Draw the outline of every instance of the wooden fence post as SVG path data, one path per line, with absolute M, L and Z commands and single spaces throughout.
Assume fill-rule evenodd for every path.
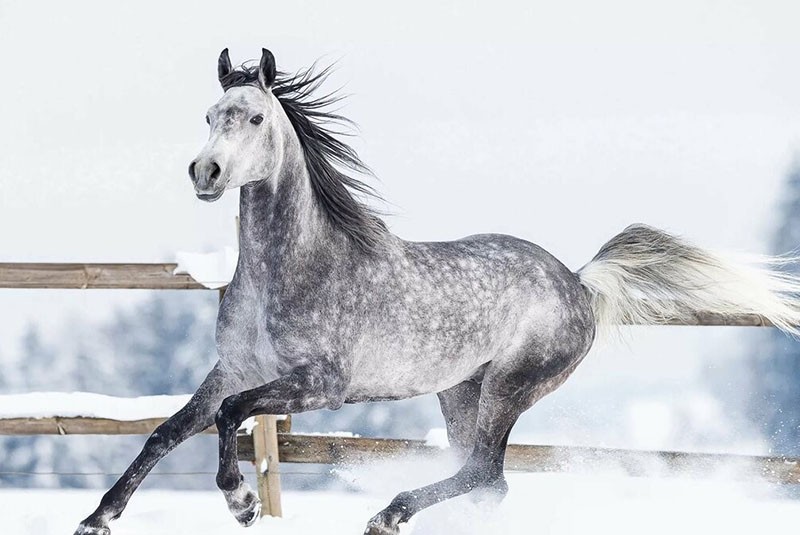
M 280 496 L 280 473 L 276 415 L 259 415 L 254 417 L 256 424 L 253 429 L 254 462 L 256 467 L 257 477 L 258 494 L 262 502 L 261 516 L 268 515 L 278 517 L 282 517 L 282 512 Z

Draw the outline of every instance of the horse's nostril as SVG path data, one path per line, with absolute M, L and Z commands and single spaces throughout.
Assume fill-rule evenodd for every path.
M 221 172 L 221 170 L 219 166 L 216 162 L 212 162 L 210 168 L 211 172 L 210 172 L 209 176 L 211 180 L 216 180 L 219 176 Z
M 194 161 L 190 163 L 188 170 L 190 177 L 193 181 L 196 181 L 195 169 L 196 161 L 195 163 Z

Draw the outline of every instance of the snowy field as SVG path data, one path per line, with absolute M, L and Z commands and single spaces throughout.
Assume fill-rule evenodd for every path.
M 552 474 L 509 474 L 510 492 L 505 501 L 495 509 L 462 497 L 424 511 L 401 531 L 405 534 L 464 534 L 485 535 L 519 533 L 553 534 L 597 533 L 630 534 L 748 534 L 784 531 L 800 521 L 800 502 L 777 498 L 775 487 L 752 485 L 745 486 L 717 480 L 630 478 L 608 474 L 576 475 Z M 394 493 L 412 482 L 430 481 L 432 469 L 408 470 L 406 465 L 393 467 L 360 468 L 342 475 L 359 482 L 365 490 L 355 493 L 326 491 L 310 492 L 285 492 L 283 496 L 284 518 L 265 518 L 248 530 L 241 529 L 228 513 L 222 496 L 218 492 L 143 490 L 135 495 L 123 517 L 111 525 L 113 535 L 156 534 L 224 535 L 228 534 L 301 535 L 305 534 L 354 535 L 362 533 L 367 520 L 388 502 Z M 102 493 L 98 490 L 30 490 L 0 489 L 0 508 L 4 534 L 69 535 L 82 517 L 93 509 Z

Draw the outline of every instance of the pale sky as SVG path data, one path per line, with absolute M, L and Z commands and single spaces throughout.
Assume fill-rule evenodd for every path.
M 0 90 L 0 261 L 171 261 L 176 250 L 201 251 L 235 244 L 236 192 L 211 205 L 195 199 L 185 170 L 208 136 L 204 111 L 220 97 L 215 58 L 227 46 L 235 63 L 259 56 L 262 46 L 273 50 L 280 70 L 293 71 L 320 59 L 339 62 L 330 89 L 342 84 L 351 96 L 342 111 L 362 127 L 354 143 L 380 178 L 377 187 L 389 201 L 391 230 L 408 239 L 449 239 L 480 232 L 507 232 L 541 244 L 575 270 L 591 258 L 602 243 L 631 222 L 644 222 L 675 231 L 711 248 L 767 252 L 783 178 L 800 148 L 800 4 L 794 1 L 550 2 L 236 2 L 39 2 L 0 0 L 0 49 L 3 57 Z M 8 353 L 25 322 L 37 321 L 46 332 L 66 315 L 81 314 L 96 318 L 141 294 L 103 292 L 1 291 L 0 296 L 0 353 Z M 654 349 L 699 359 L 709 332 L 663 329 L 630 348 L 636 355 Z M 734 344 L 731 329 L 713 339 Z

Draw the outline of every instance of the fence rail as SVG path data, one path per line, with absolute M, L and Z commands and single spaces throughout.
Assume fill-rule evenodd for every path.
M 0 263 L 0 288 L 33 289 L 208 289 L 200 281 L 196 281 L 189 274 L 174 274 L 177 264 L 173 263 Z
M 509 444 L 505 460 L 505 470 L 528 472 L 578 472 L 605 467 L 614 469 L 632 476 L 643 476 L 657 472 L 663 475 L 686 474 L 701 476 L 727 471 L 734 479 L 759 480 L 782 484 L 800 484 L 800 458 L 678 452 L 672 451 L 652 451 L 564 446 Z M 278 420 L 277 425 L 277 445 L 279 462 L 341 465 L 358 464 L 417 456 L 432 457 L 447 455 L 448 451 L 421 440 L 374 438 L 330 435 L 311 435 L 290 432 L 290 420 Z M 66 417 L 12 418 L 0 419 L 0 435 L 119 435 L 151 433 L 164 419 L 156 418 L 132 421 L 120 421 L 102 418 Z M 258 461 L 254 435 L 241 431 L 238 437 L 238 457 L 243 461 Z M 205 433 L 216 433 L 216 429 L 212 426 Z

